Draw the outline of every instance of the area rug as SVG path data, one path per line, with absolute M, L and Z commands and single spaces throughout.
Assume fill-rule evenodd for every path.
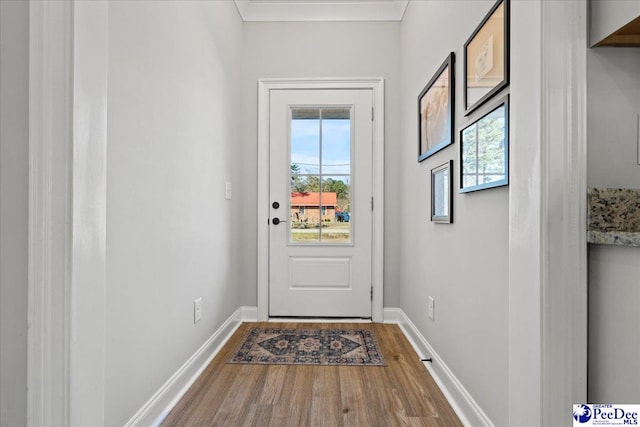
M 317 365 L 346 366 L 386 366 L 383 356 L 373 331 L 369 330 L 322 329 L 251 328 L 244 340 L 229 362 L 239 364 Z

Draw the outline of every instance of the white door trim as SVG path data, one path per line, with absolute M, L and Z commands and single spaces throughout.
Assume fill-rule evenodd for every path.
M 108 3 L 104 1 L 85 2 L 66 0 L 57 2 L 30 1 L 29 150 L 29 238 L 27 420 L 29 426 L 54 425 L 104 425 L 105 282 L 106 248 L 106 157 Z
M 373 192 L 374 196 L 372 273 L 373 283 L 372 318 L 373 322 L 383 322 L 383 286 L 384 190 L 384 80 L 380 78 L 356 78 L 354 79 L 259 79 L 258 84 L 258 200 L 258 244 L 257 291 L 258 319 L 262 321 L 268 320 L 269 276 L 269 233 L 268 229 L 269 207 L 269 98 L 271 90 L 282 89 L 369 89 L 373 90 L 375 118 L 373 129 L 373 167 L 374 173 Z
M 510 183 L 509 268 L 509 425 L 525 424 L 532 426 L 566 425 L 571 404 L 586 402 L 587 338 L 586 173 L 586 97 L 587 1 L 552 1 L 539 0 L 534 2 L 512 2 L 511 17 L 512 21 L 512 45 L 520 48 L 511 51 L 512 74 L 519 77 L 511 83 L 511 127 L 510 168 L 517 171 Z
M 71 234 L 70 226 L 72 197 L 71 190 L 73 83 L 73 6 L 71 2 L 32 2 L 30 3 L 29 68 L 29 190 L 28 309 L 27 426 L 54 425 L 69 425 L 69 358 L 70 324 L 69 314 Z
M 542 425 L 556 425 L 566 421 L 566 410 L 574 404 L 587 401 L 588 314 L 587 261 L 587 103 L 587 47 L 588 5 L 586 0 L 542 3 L 542 88 L 542 147 L 543 165 L 542 210 L 543 238 L 541 243 L 544 250 L 542 266 Z

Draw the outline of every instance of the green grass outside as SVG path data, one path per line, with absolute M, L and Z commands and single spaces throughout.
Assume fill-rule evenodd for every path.
M 340 232 L 336 233 L 332 233 L 331 230 L 349 230 L 351 224 L 347 223 L 337 223 L 333 224 L 329 224 L 323 225 L 322 240 L 324 242 L 328 242 L 337 243 L 350 241 L 350 233 Z M 319 241 L 319 228 L 308 228 L 306 232 L 302 232 L 295 229 L 291 229 L 291 238 L 293 242 L 303 242 L 310 243 Z

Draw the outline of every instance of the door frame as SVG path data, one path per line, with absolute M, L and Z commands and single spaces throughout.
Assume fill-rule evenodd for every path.
M 265 321 L 269 318 L 269 178 L 269 111 L 271 90 L 364 89 L 372 89 L 374 114 L 373 119 L 373 195 L 374 199 L 372 257 L 372 284 L 373 288 L 372 303 L 372 322 L 383 322 L 384 228 L 384 78 L 361 78 L 337 79 L 327 78 L 325 79 L 258 79 L 258 186 L 257 209 L 258 232 L 257 241 L 258 246 L 257 281 L 257 298 L 258 320 Z
M 105 367 L 106 217 L 107 90 L 109 5 L 106 1 L 89 2 L 66 0 L 55 2 L 29 2 L 29 205 L 27 397 L 27 425 L 104 425 Z

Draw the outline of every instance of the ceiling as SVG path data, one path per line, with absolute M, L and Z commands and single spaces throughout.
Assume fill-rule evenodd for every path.
M 242 19 L 247 22 L 312 21 L 401 21 L 409 0 L 234 0 Z

